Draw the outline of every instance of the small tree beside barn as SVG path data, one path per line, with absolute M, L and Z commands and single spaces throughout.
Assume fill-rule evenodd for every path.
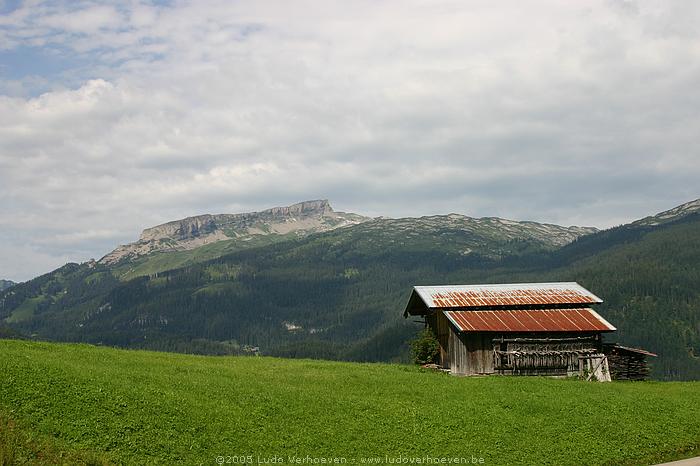
M 601 299 L 575 282 L 559 283 L 508 284 L 496 285 L 414 286 L 403 316 L 422 316 L 439 343 L 439 365 L 454 374 L 468 375 L 487 374 L 568 376 L 581 375 L 589 379 L 610 380 L 611 369 L 620 373 L 621 368 L 609 368 L 603 345 L 602 334 L 617 329 L 589 306 L 602 303 Z M 639 353 L 635 353 L 634 364 L 639 364 Z M 623 363 L 631 364 L 628 357 Z

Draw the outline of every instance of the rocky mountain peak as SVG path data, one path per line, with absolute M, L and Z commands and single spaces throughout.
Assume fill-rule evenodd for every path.
M 101 263 L 113 264 L 129 258 L 134 258 L 156 252 L 194 249 L 215 242 L 234 239 L 245 240 L 255 235 L 285 235 L 289 234 L 304 235 L 309 233 L 326 231 L 363 222 L 370 218 L 350 213 L 335 212 L 328 200 L 307 200 L 289 206 L 275 207 L 258 212 L 231 214 L 205 214 L 181 219 L 145 229 L 137 242 L 120 246 L 100 260 Z
M 298 203 L 285 207 L 275 207 L 262 212 L 266 213 L 275 216 L 288 216 L 311 215 L 322 215 L 334 212 L 328 200 L 312 200 Z

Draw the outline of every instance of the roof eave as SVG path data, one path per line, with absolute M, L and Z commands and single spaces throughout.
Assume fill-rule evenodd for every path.
M 425 302 L 417 291 L 414 286 L 411 294 L 407 303 L 403 314 L 404 318 L 408 318 L 408 316 L 423 315 L 428 314 L 431 309 Z M 412 311 L 422 308 L 424 309 L 420 312 L 414 312 Z

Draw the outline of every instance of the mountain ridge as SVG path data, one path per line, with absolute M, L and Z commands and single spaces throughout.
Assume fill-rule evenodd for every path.
M 114 265 L 126 259 L 133 259 L 156 252 L 192 250 L 205 245 L 232 239 L 246 240 L 257 235 L 279 235 L 294 234 L 301 236 L 314 232 L 321 232 L 357 224 L 370 219 L 357 214 L 334 211 L 326 199 L 300 202 L 289 206 L 271 208 L 257 212 L 230 214 L 205 214 L 187 217 L 144 229 L 137 241 L 129 244 L 119 246 L 98 261 L 103 264 Z
M 465 254 L 474 251 L 493 256 L 512 252 L 512 245 L 499 245 L 504 242 L 530 242 L 544 248 L 557 248 L 598 230 L 593 227 L 562 226 L 528 221 L 509 220 L 496 217 L 477 218 L 455 213 L 440 215 L 401 218 L 381 217 L 372 218 L 358 214 L 334 211 L 327 199 L 300 202 L 286 207 L 275 207 L 258 212 L 231 214 L 202 214 L 144 229 L 138 241 L 120 246 L 102 258 L 99 263 L 118 269 L 121 279 L 126 280 L 137 276 L 158 273 L 190 264 L 197 263 L 237 251 L 340 229 L 355 229 L 366 224 L 368 228 L 359 228 L 357 232 L 375 233 L 384 230 L 386 234 L 395 236 L 395 241 L 402 241 L 397 233 L 413 229 L 412 234 L 422 234 L 443 230 L 444 234 L 456 237 L 466 246 Z M 499 251 L 489 251 L 497 242 Z
M 0 279 L 0 291 L 4 290 L 11 287 L 12 285 L 13 287 L 16 283 L 10 280 L 8 280 Z
M 700 211 L 700 198 L 690 201 L 654 215 L 632 222 L 633 225 L 655 226 L 678 220 L 686 216 Z

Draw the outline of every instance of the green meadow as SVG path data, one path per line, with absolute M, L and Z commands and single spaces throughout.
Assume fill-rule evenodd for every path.
M 407 463 L 429 464 L 444 463 L 480 464 L 649 464 L 700 455 L 700 382 L 594 383 L 563 379 L 491 377 L 459 378 L 404 365 L 350 363 L 258 357 L 211 357 L 116 349 L 83 345 L 0 340 L 0 464 L 240 464 L 261 462 L 271 464 L 322 464 L 327 461 L 349 464 Z

